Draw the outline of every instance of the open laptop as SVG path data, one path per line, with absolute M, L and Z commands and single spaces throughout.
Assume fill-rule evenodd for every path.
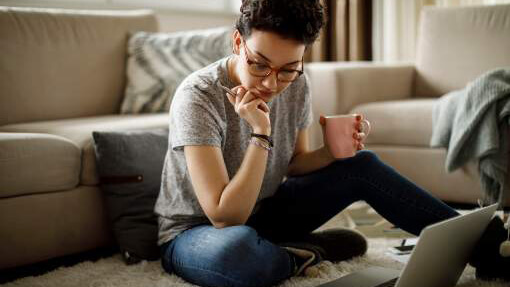
M 472 211 L 468 214 L 462 215 L 431 225 L 422 230 L 418 241 L 406 265 L 402 271 L 380 267 L 371 267 L 345 276 L 330 282 L 320 285 L 320 287 L 384 287 L 388 286 L 405 287 L 442 287 L 455 286 L 467 263 L 472 250 L 492 218 L 497 208 L 497 203 L 489 206 Z

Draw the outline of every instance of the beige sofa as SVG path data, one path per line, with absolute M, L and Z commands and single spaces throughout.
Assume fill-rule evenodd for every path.
M 111 244 L 112 236 L 105 213 L 103 198 L 98 186 L 91 132 L 95 130 L 110 130 L 157 127 L 166 127 L 168 123 L 168 114 L 118 115 L 125 86 L 126 46 L 129 31 L 158 31 L 158 24 L 154 14 L 148 10 L 128 11 L 80 11 L 48 9 L 9 8 L 1 7 L 0 13 L 0 132 L 0 269 L 31 263 L 63 255 L 84 251 Z
M 445 172 L 444 164 L 446 153 L 445 149 L 431 148 L 429 144 L 432 132 L 432 110 L 437 98 L 450 91 L 463 88 L 467 83 L 488 70 L 500 67 L 510 67 L 510 5 L 452 8 L 426 8 L 422 11 L 421 18 L 416 62 L 408 64 L 388 64 L 371 62 L 329 63 L 312 63 L 305 66 L 311 79 L 314 112 L 323 114 L 362 113 L 371 121 L 373 129 L 367 140 L 367 147 L 375 152 L 385 161 L 409 178 L 445 201 L 461 203 L 476 203 L 478 198 L 482 198 L 482 190 L 479 182 L 476 163 L 472 163 L 462 169 L 449 174 Z M 320 127 L 316 122 L 312 130 L 312 145 L 316 147 L 322 144 Z M 510 207 L 510 200 L 505 204 Z
M 158 31 L 155 15 L 149 11 L 71 11 L 46 9 L 0 8 L 0 165 L 0 269 L 18 266 L 112 244 L 112 236 L 106 219 L 103 198 L 99 189 L 91 136 L 92 130 L 111 130 L 160 127 L 167 127 L 168 114 L 118 115 L 125 84 L 126 39 L 129 31 Z M 496 8 L 474 8 L 425 11 L 421 32 L 419 57 L 416 65 L 387 65 L 371 63 L 321 63 L 305 65 L 312 80 L 314 112 L 316 119 L 320 113 L 333 114 L 354 111 L 365 113 L 375 126 L 368 143 L 383 159 L 420 184 L 447 200 L 472 202 L 480 191 L 474 169 L 468 169 L 448 175 L 443 172 L 444 150 L 428 148 L 431 126 L 430 114 L 434 98 L 446 92 L 460 87 L 480 73 L 494 66 L 510 65 L 509 45 L 510 5 Z M 323 141 L 317 124 L 312 131 L 312 144 L 317 146 Z

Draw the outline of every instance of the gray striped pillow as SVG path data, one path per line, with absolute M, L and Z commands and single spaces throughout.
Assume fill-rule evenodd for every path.
M 206 66 L 211 63 L 226 56 L 231 53 L 231 43 L 232 27 L 221 27 L 219 28 L 170 33 L 158 33 L 138 32 L 133 34 L 128 41 L 127 84 L 123 101 L 121 105 L 121 114 L 145 113 L 153 113 L 169 111 L 171 101 L 176 89 L 185 77 L 194 71 Z

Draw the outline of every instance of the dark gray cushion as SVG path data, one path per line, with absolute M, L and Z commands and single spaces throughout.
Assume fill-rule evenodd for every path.
M 160 188 L 163 163 L 168 145 L 168 129 L 163 127 L 158 129 L 114 132 L 110 131 L 93 131 L 97 164 L 97 168 L 100 179 L 100 187 L 105 194 L 107 209 L 115 237 L 126 262 L 132 264 L 144 259 L 149 260 L 155 260 L 159 258 L 159 250 L 157 244 L 157 235 L 158 231 L 157 218 L 153 210 Z

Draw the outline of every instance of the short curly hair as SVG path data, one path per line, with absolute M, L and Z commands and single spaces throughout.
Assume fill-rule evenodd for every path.
M 285 38 L 296 40 L 308 46 L 314 42 L 319 35 L 320 29 L 324 26 L 325 22 L 324 8 L 319 0 L 243 0 L 240 10 L 241 14 L 236 22 L 235 27 L 243 37 L 249 37 L 253 29 L 264 31 L 273 32 Z

